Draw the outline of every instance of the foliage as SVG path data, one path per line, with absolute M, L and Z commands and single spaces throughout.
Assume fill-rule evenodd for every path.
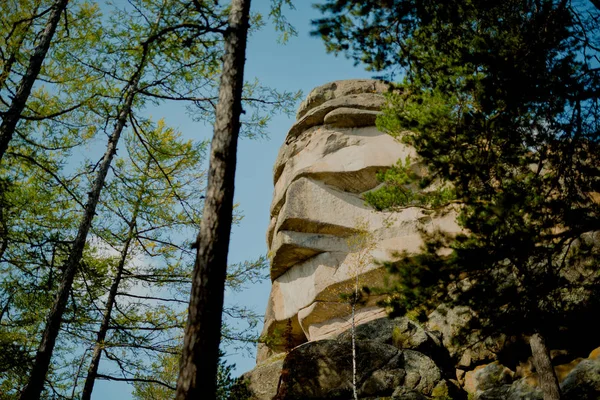
M 390 96 L 390 106 L 377 126 L 416 148 L 419 162 L 425 163 L 425 173 L 412 174 L 404 162 L 379 176 L 388 186 L 366 197 L 378 209 L 412 206 L 457 213 L 463 233 L 452 237 L 440 231 L 427 236 L 422 255 L 399 254 L 399 261 L 388 265 L 397 278 L 388 305 L 397 313 L 418 309 L 424 314 L 440 303 L 470 306 L 478 317 L 472 327 L 487 335 L 496 332 L 524 334 L 540 331 L 552 338 L 596 305 L 600 284 L 598 233 L 600 226 L 600 137 L 598 123 L 598 72 L 598 11 L 593 4 L 567 1 L 536 1 L 522 0 L 502 2 L 483 0 L 440 2 L 400 0 L 375 0 L 360 2 L 337 0 L 318 6 L 327 16 L 314 24 L 330 50 L 344 53 L 391 77 L 401 71 L 405 78 L 400 91 Z
M 175 393 L 174 390 L 179 372 L 179 353 L 175 353 L 162 355 L 152 364 L 148 379 L 157 380 L 162 383 L 141 381 L 134 382 L 134 387 L 133 398 L 136 400 L 172 400 Z M 231 376 L 233 369 L 236 365 L 228 364 L 224 359 L 224 355 L 221 351 L 219 360 L 217 376 L 217 394 L 216 400 L 245 400 L 249 397 L 236 397 L 235 393 L 239 393 L 242 389 L 236 379 Z M 144 379 L 141 375 L 137 377 Z
M 429 177 L 423 177 L 413 170 L 414 166 L 411 162 L 411 158 L 407 156 L 403 164 L 401 159 L 393 167 L 377 173 L 377 178 L 379 182 L 384 183 L 384 185 L 365 193 L 363 197 L 365 201 L 377 210 L 391 209 L 396 210 L 403 208 L 415 206 L 432 208 L 437 209 L 449 204 L 456 196 L 453 189 L 448 185 L 443 186 L 438 184 L 434 190 L 424 191 L 422 190 L 431 184 Z M 416 164 L 417 168 L 420 164 Z
M 292 0 L 271 0 L 271 7 L 270 11 L 269 16 L 272 20 L 275 26 L 275 30 L 281 34 L 278 39 L 281 43 L 285 43 L 293 36 L 297 36 L 297 30 L 288 22 L 286 17 L 282 10 L 285 5 L 292 10 L 296 9 L 295 8 Z
M 244 379 L 241 377 L 237 378 L 234 384 L 231 388 L 229 395 L 228 400 L 248 400 L 252 398 L 252 393 L 249 387 L 249 381 Z
M 4 302 L 0 328 L 0 345 L 3 355 L 1 363 L 2 375 L 0 382 L 0 390 L 6 398 L 18 398 L 18 389 L 27 383 L 27 375 L 32 364 L 46 314 L 52 302 L 52 296 L 58 284 L 59 268 L 62 256 L 57 248 L 54 264 L 39 266 L 36 276 L 37 280 L 25 275 L 21 276 L 8 268 L 9 274 L 3 281 L 3 295 L 7 297 Z M 66 310 L 62 336 L 57 345 L 57 354 L 48 377 L 49 384 L 47 397 L 70 392 L 74 383 L 73 377 L 78 373 L 77 366 L 81 354 L 75 343 L 81 343 L 86 336 L 85 332 L 93 327 L 96 306 L 94 300 L 103 295 L 107 272 L 110 267 L 110 260 L 99 256 L 97 249 L 91 247 L 85 251 L 82 263 L 86 265 L 88 273 L 77 280 L 73 287 L 71 301 Z
M 206 144 L 181 141 L 178 133 L 163 122 L 153 122 L 146 116 L 168 101 L 191 105 L 200 121 L 211 122 L 217 90 L 227 7 L 209 2 L 135 0 L 113 3 L 71 0 L 63 15 L 0 169 L 0 388 L 3 398 L 17 398 L 28 378 L 28 374 L 80 222 L 85 200 L 98 170 L 98 144 L 111 135 L 124 105 L 128 84 L 138 71 L 142 73 L 127 120 L 118 159 L 111 167 L 68 300 L 50 370 L 46 378 L 45 397 L 78 397 L 105 305 L 106 294 L 115 275 L 117 259 L 111 255 L 121 251 L 137 203 L 141 208 L 133 225 L 137 241 L 126 257 L 126 277 L 120 288 L 120 298 L 107 341 L 102 343 L 106 371 L 120 370 L 126 378 L 147 369 L 149 359 L 172 346 L 182 325 L 185 299 L 189 294 L 190 260 L 194 253 L 189 240 L 199 221 L 205 180 L 200 163 Z M 9 0 L 4 3 L 0 27 L 0 118 L 3 118 L 46 21 L 52 0 Z M 289 112 L 299 94 L 278 92 L 255 81 L 246 84 L 246 136 L 262 136 L 273 111 Z M 245 307 L 234 305 L 225 310 L 231 318 L 249 318 L 241 333 L 233 323 L 226 326 L 227 340 L 253 345 L 252 327 L 259 321 L 257 315 Z M 264 259 L 231 266 L 231 287 L 240 287 L 264 276 Z M 148 297 L 161 297 L 168 306 Z
M 170 239 L 173 234 L 184 234 L 194 230 L 202 201 L 201 191 L 197 190 L 203 183 L 202 161 L 206 144 L 183 140 L 180 133 L 166 126 L 162 120 L 155 124 L 148 120 L 134 122 L 133 131 L 125 137 L 125 156 L 116 160 L 113 171 L 116 178 L 107 184 L 103 203 L 98 210 L 101 217 L 95 227 L 96 234 L 108 254 L 115 254 L 111 268 L 104 275 L 112 281 L 107 286 L 108 297 L 98 301 L 97 320 L 89 330 L 95 337 L 89 339 L 92 357 L 84 385 L 83 398 L 89 398 L 98 372 L 105 379 L 113 379 L 115 375 L 108 366 L 118 366 L 120 379 L 127 380 L 148 369 L 149 360 L 153 360 L 172 352 L 183 324 L 182 317 L 185 297 L 178 295 L 178 289 L 190 277 L 184 261 L 191 256 L 190 244 L 182 246 Z M 108 362 L 98 371 L 100 359 L 105 357 Z

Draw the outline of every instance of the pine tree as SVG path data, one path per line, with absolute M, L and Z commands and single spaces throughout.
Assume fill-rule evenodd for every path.
M 316 22 L 317 30 L 324 38 L 330 50 L 343 52 L 390 77 L 399 72 L 405 76 L 400 92 L 390 97 L 390 107 L 377 126 L 416 148 L 419 157 L 380 174 L 388 186 L 367 198 L 377 208 L 421 207 L 428 212 L 447 212 L 454 208 L 465 233 L 454 237 L 438 233 L 426 236 L 422 255 L 403 255 L 398 262 L 388 265 L 398 278 L 388 305 L 399 313 L 409 310 L 429 311 L 440 303 L 469 306 L 477 316 L 472 327 L 485 335 L 503 334 L 528 336 L 546 400 L 561 398 L 545 342 L 555 340 L 561 327 L 571 327 L 596 305 L 600 282 L 596 233 L 600 226 L 600 162 L 599 158 L 597 40 L 598 26 L 596 5 L 566 1 L 462 1 L 441 3 L 398 1 L 330 1 L 320 7 L 328 16 Z M 414 163 L 424 162 L 428 173 L 419 176 L 409 167 Z
M 240 117 L 242 110 L 242 95 L 246 46 L 249 24 L 250 0 L 234 0 L 230 7 L 229 27 L 225 37 L 225 49 L 219 94 L 219 100 L 215 113 L 215 123 L 208 175 L 208 184 L 203 218 L 197 239 L 198 247 L 192 282 L 192 289 L 176 396 L 179 400 L 196 398 L 202 396 L 215 399 L 218 352 L 223 305 L 224 291 L 232 216 L 237 144 L 240 127 Z

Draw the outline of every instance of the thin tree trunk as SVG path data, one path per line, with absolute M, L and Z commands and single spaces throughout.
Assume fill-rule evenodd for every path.
M 9 240 L 8 237 L 8 226 L 5 219 L 6 217 L 4 212 L 7 204 L 2 197 L 4 195 L 0 192 L 0 262 L 3 260 L 5 251 L 8 247 Z M 2 186 L 2 182 L 0 182 L 0 190 L 5 190 Z
M 4 316 L 4 315 L 8 314 L 8 311 L 10 307 L 10 304 L 14 295 L 14 291 L 13 293 L 11 293 L 7 299 L 5 304 L 3 305 L 1 310 L 0 311 L 0 322 L 3 320 Z
M 143 182 L 137 196 L 131 219 L 127 222 L 129 229 L 121 253 L 115 276 L 112 283 L 106 303 L 106 308 L 100 328 L 98 332 L 95 346 L 81 397 L 81 400 L 90 400 L 94 385 L 98 374 L 98 370 L 105 339 L 107 334 L 111 319 L 112 310 L 116 302 L 116 298 L 123 273 L 130 246 L 136 234 L 136 225 L 144 192 L 146 179 L 142 176 Z M 145 171 L 148 172 L 153 157 L 149 156 L 145 166 Z
M 113 132 L 108 141 L 107 148 L 91 190 L 89 194 L 84 213 L 75 239 L 65 266 L 59 289 L 48 318 L 45 329 L 36 357 L 28 384 L 21 395 L 20 400 L 36 400 L 40 398 L 51 359 L 55 343 L 60 327 L 77 268 L 81 260 L 89 231 L 111 162 L 117 150 L 117 145 L 131 109 L 143 67 L 145 63 L 146 49 L 137 70 L 128 84 L 124 103 L 120 112 Z
M 250 0 L 232 0 L 229 23 L 225 38 L 225 49 L 214 133 L 212 141 L 207 190 L 203 218 L 197 240 L 198 246 L 192 281 L 192 288 L 177 390 L 176 399 L 216 399 L 216 379 L 225 281 L 232 217 L 237 144 L 240 125 L 241 103 L 247 34 L 249 23 Z
M 76 397 L 75 396 L 78 384 L 78 380 L 81 375 L 80 375 L 82 370 L 84 366 L 85 361 L 87 352 L 87 348 L 82 355 L 81 358 L 78 368 L 75 374 L 74 373 L 74 378 L 73 385 L 71 393 L 71 399 L 75 399 Z
M 81 397 L 81 400 L 90 400 L 95 382 L 107 332 L 110 325 L 112 310 L 116 301 L 117 294 L 122 277 L 125 264 L 131 243 L 135 236 L 135 223 L 139 209 L 139 202 L 129 223 L 129 231 L 121 252 L 116 274 L 112 283 L 106 303 L 106 307 L 101 325 L 97 335 L 96 343 L 94 347 L 93 353 Z
M 532 351 L 533 361 L 535 367 L 538 374 L 539 381 L 543 394 L 543 400 L 560 400 L 561 396 L 558 380 L 551 362 L 550 356 L 543 337 L 541 334 L 536 332 L 530 338 L 529 343 Z
M 0 90 L 2 90 L 12 70 L 12 68 L 17 58 L 17 54 L 23 43 L 25 39 L 27 33 L 29 29 L 32 25 L 35 18 L 34 17 L 37 13 L 39 5 L 37 3 L 32 13 L 32 19 L 28 20 L 22 34 L 18 36 L 16 44 L 10 54 L 8 59 L 4 65 L 1 73 L 0 74 Z
M 353 392 L 354 400 L 358 400 L 356 381 L 357 370 L 356 349 L 356 323 L 355 319 L 356 309 L 356 304 L 358 300 L 358 287 L 359 281 L 358 272 L 357 270 L 355 280 L 355 289 L 354 298 L 352 304 L 352 319 L 351 323 L 352 345 L 352 354 L 353 372 L 352 376 L 353 380 Z
M 45 27 L 39 37 L 39 42 L 30 58 L 28 67 L 19 84 L 15 95 L 8 110 L 4 114 L 0 128 L 0 164 L 9 144 L 30 94 L 33 86 L 38 76 L 54 35 L 62 14 L 65 10 L 69 0 L 57 0 L 54 4 Z

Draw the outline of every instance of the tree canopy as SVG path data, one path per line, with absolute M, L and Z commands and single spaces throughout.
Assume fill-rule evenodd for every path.
M 456 212 L 463 232 L 455 237 L 439 232 L 426 235 L 422 254 L 401 254 L 398 261 L 387 265 L 397 278 L 387 305 L 399 314 L 414 309 L 424 316 L 439 304 L 469 306 L 477 317 L 472 328 L 486 334 L 531 335 L 539 333 L 552 341 L 564 327 L 571 327 L 597 305 L 600 283 L 599 255 L 600 205 L 600 143 L 598 96 L 600 85 L 600 13 L 595 2 L 519 0 L 512 1 L 462 0 L 443 2 L 400 0 L 376 0 L 359 2 L 336 0 L 318 6 L 326 16 L 315 22 L 315 34 L 321 35 L 330 51 L 341 52 L 389 78 L 400 78 L 398 92 L 389 96 L 389 106 L 377 126 L 416 148 L 418 159 L 400 160 L 396 167 L 379 174 L 386 186 L 366 196 L 366 200 L 378 209 L 422 207 L 433 213 Z
M 163 121 L 155 122 L 149 116 L 168 103 L 186 106 L 195 121 L 209 123 L 214 120 L 229 6 L 205 1 L 130 0 L 126 2 L 71 0 L 8 0 L 0 21 L 0 116 L 1 120 L 0 207 L 0 388 L 1 398 L 89 397 L 95 379 L 164 383 L 157 375 L 150 359 L 179 356 L 187 295 L 191 284 L 192 237 L 198 229 L 206 184 L 203 163 L 207 142 L 183 140 L 178 132 Z M 263 137 L 268 121 L 277 111 L 289 112 L 300 93 L 280 92 L 254 81 L 240 82 L 244 110 L 242 136 Z M 225 339 L 243 347 L 253 343 L 255 333 L 250 329 L 240 332 L 230 320 L 244 318 L 251 329 L 256 323 L 256 315 L 245 307 L 230 306 L 222 328 Z M 236 288 L 264 277 L 265 257 L 230 267 L 226 286 Z M 280 11 L 273 14 L 284 32 L 288 26 Z M 261 15 L 252 15 L 253 30 L 261 27 Z M 272 2 L 281 9 L 286 0 Z M 240 220 L 234 211 L 232 220 Z

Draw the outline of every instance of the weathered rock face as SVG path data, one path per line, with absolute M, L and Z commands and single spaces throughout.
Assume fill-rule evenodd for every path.
M 460 232 L 453 210 L 441 215 L 432 215 L 411 206 L 399 212 L 377 212 L 365 204 L 362 194 L 378 186 L 377 173 L 415 154 L 413 149 L 376 129 L 375 121 L 385 100 L 384 93 L 392 89 L 386 83 L 372 80 L 335 81 L 313 90 L 303 103 L 281 149 L 274 168 L 274 192 L 267 238 L 270 258 L 272 287 L 265 316 L 264 344 L 259 345 L 256 368 L 244 375 L 254 400 L 329 399 L 352 399 L 351 306 L 342 295 L 353 293 L 358 275 L 359 286 L 382 286 L 385 278 L 380 261 L 391 260 L 399 252 L 417 253 L 422 243 L 421 232 L 439 229 L 449 233 Z M 407 318 L 388 319 L 376 296 L 369 296 L 360 303 L 356 311 L 357 387 L 360 398 L 425 399 L 439 398 L 472 399 L 542 399 L 525 338 L 482 338 L 475 332 L 457 342 L 462 328 L 474 314 L 466 307 L 447 308 L 443 305 L 429 315 L 429 321 L 422 326 Z M 588 355 L 580 351 L 586 346 L 574 346 L 568 354 L 558 351 L 553 361 L 565 399 L 600 399 L 600 347 Z M 508 349 L 521 346 L 514 355 Z
M 384 93 L 392 89 L 383 82 L 371 80 L 354 80 L 333 82 L 313 90 L 299 108 L 297 123 L 292 126 L 280 151 L 274 170 L 274 193 L 267 241 L 272 261 L 271 268 L 272 289 L 265 317 L 264 336 L 269 337 L 287 337 L 259 350 L 258 363 L 267 357 L 306 342 L 332 337 L 349 327 L 350 305 L 340 298 L 353 290 L 355 273 L 360 274 L 360 285 L 380 286 L 383 276 L 380 264 L 373 262 L 391 259 L 392 253 L 403 250 L 417 251 L 421 243 L 418 229 L 441 227 L 448 231 L 458 230 L 452 215 L 434 219 L 415 208 L 396 213 L 376 212 L 364 203 L 361 194 L 378 186 L 377 173 L 414 154 L 413 149 L 376 129 L 375 120 L 385 100 Z M 386 314 L 376 305 L 378 298 L 372 297 L 357 311 L 357 323 L 363 323 Z M 367 232 L 370 241 L 362 247 L 353 246 L 351 238 Z
M 405 317 L 392 319 L 380 318 L 357 326 L 355 333 L 357 352 L 357 386 L 360 399 L 413 399 L 422 400 L 438 398 L 460 400 L 470 399 L 485 400 L 542 400 L 543 396 L 539 387 L 537 374 L 526 349 L 519 353 L 517 363 L 507 362 L 508 366 L 501 364 L 500 359 L 508 360 L 501 354 L 495 354 L 488 350 L 477 358 L 478 362 L 467 367 L 460 365 L 457 358 L 452 356 L 444 344 L 446 338 L 441 331 L 430 331 Z M 308 342 L 293 349 L 285 355 L 277 355 L 266 360 L 244 376 L 253 395 L 252 400 L 333 399 L 352 399 L 352 376 L 351 331 L 346 331 L 332 338 Z M 600 347 L 579 358 L 576 354 L 567 355 L 564 351 L 552 351 L 553 361 L 564 399 L 569 400 L 600 400 Z
M 359 398 L 366 399 L 390 398 L 397 399 L 425 399 L 457 392 L 457 387 L 446 379 L 447 373 L 438 367 L 444 356 L 440 340 L 406 318 L 380 318 L 358 326 L 356 332 L 357 387 Z M 267 360 L 245 375 L 255 399 L 299 400 L 304 399 L 333 399 L 346 400 L 352 398 L 352 357 L 350 332 L 346 331 L 339 335 L 331 338 L 307 342 L 293 349 L 284 357 L 277 355 Z
M 301 346 L 287 357 L 283 365 L 283 374 L 289 374 L 280 386 L 279 395 L 288 399 L 316 399 L 331 398 L 348 399 L 352 397 L 352 354 L 348 350 L 351 344 L 333 340 L 319 340 Z M 358 341 L 356 346 L 357 362 L 357 384 L 359 397 L 390 396 L 398 386 L 403 386 L 416 391 L 431 394 L 436 386 L 441 383 L 441 373 L 433 361 L 419 352 L 408 350 L 399 350 L 393 346 L 373 341 Z

